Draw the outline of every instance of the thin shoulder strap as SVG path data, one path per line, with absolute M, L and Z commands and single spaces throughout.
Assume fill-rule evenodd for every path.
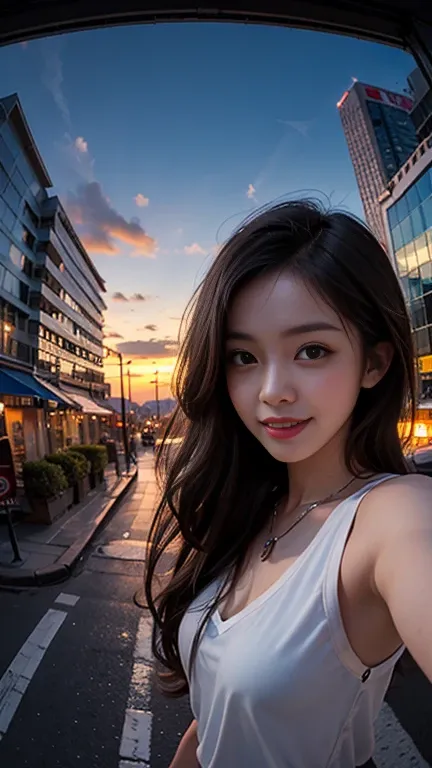
M 347 667 L 351 669 L 354 674 L 361 676 L 365 672 L 366 668 L 355 655 L 348 642 L 343 625 L 339 606 L 338 587 L 339 575 L 342 557 L 348 537 L 353 525 L 360 503 L 373 488 L 398 475 L 392 474 L 386 474 L 375 478 L 346 500 L 344 505 L 343 514 L 339 519 L 339 526 L 335 533 L 331 551 L 326 565 L 323 582 L 323 598 L 325 610 L 334 642 L 336 644 L 339 657 Z

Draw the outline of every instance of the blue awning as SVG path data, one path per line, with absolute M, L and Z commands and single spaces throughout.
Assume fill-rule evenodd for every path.
M 51 392 L 40 383 L 30 374 L 20 371 L 12 369 L 4 369 L 0 371 L 0 394 L 27 397 L 36 397 L 45 400 L 50 400 L 59 403 L 63 402 L 60 398 Z

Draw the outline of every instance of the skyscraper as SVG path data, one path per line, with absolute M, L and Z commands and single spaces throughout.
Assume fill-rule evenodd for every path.
M 409 113 L 413 105 L 411 99 L 404 95 L 395 93 L 373 86 L 355 82 L 349 90 L 345 92 L 337 104 L 359 188 L 367 223 L 381 243 L 385 244 L 385 236 L 380 206 L 378 199 L 389 180 L 393 177 L 416 148 L 418 142 L 415 129 Z

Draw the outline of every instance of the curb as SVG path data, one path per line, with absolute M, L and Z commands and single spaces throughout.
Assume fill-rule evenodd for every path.
M 33 571 L 29 569 L 15 572 L 0 568 L 0 586 L 16 587 L 43 586 L 60 583 L 68 579 L 71 575 L 74 567 L 99 530 L 116 507 L 126 494 L 137 477 L 138 471 L 136 466 L 131 474 L 127 477 L 128 481 L 116 496 L 110 499 L 101 510 L 95 520 L 92 529 L 74 541 L 54 564 Z

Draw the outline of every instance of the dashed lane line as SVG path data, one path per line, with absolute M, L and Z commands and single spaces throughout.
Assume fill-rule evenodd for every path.
M 127 705 L 119 753 L 121 759 L 118 768 L 147 768 L 151 760 L 151 746 L 152 714 L 150 710 L 152 663 L 151 646 L 151 623 L 148 617 L 144 616 L 139 620 L 134 652 L 134 660 Z
M 0 680 L 0 741 L 5 734 L 34 675 L 48 648 L 67 616 L 67 612 L 53 609 L 49 609 L 25 642 Z

